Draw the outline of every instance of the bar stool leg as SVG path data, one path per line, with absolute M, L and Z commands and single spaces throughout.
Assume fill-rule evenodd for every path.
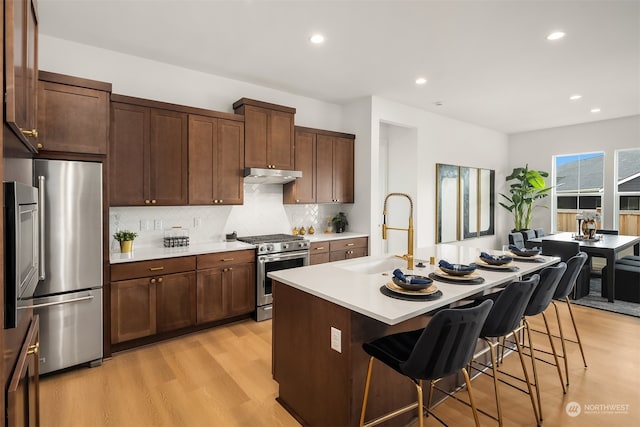
M 499 391 L 498 382 L 498 373 L 497 358 L 496 349 L 495 346 L 499 345 L 494 343 L 487 339 L 485 339 L 489 347 L 490 354 L 493 373 L 493 378 L 497 410 L 499 426 L 502 427 L 503 423 L 503 420 L 501 408 Z
M 576 322 L 574 316 L 571 303 L 568 296 L 566 297 L 565 297 L 567 305 L 573 325 L 577 340 L 582 357 L 584 366 L 586 369 L 587 365 L 587 364 L 582 344 L 579 334 Z
M 562 374 L 557 354 L 549 326 L 546 316 L 544 312 L 542 312 L 542 315 L 549 340 L 553 355 L 563 392 L 563 394 L 566 394 L 566 390 L 564 382 L 562 376 Z
M 522 368 L 530 397 L 531 402 L 533 410 L 537 425 L 539 426 L 539 420 L 541 420 L 541 414 L 539 418 L 534 395 L 529 375 L 526 366 L 522 346 L 516 336 L 515 331 L 513 334 Z
M 370 357 L 365 385 L 363 401 L 361 412 L 360 423 L 359 422 L 360 427 L 364 425 L 365 416 L 369 390 L 372 371 L 373 362 L 375 357 Z
M 418 413 L 419 427 L 424 427 L 424 419 L 423 402 L 423 398 L 422 381 L 420 380 L 415 382 L 416 387 L 417 391 L 418 405 Z
M 563 332 L 562 325 L 559 312 L 558 307 L 555 301 L 552 301 L 553 306 L 555 311 L 559 330 L 559 334 L 561 342 L 563 359 L 564 359 L 565 374 L 566 380 L 566 385 L 568 388 L 569 384 L 568 360 L 564 336 Z
M 467 371 L 465 368 L 460 369 L 462 370 L 464 376 L 468 394 L 475 422 L 476 427 L 480 427 L 480 423 L 477 411 L 473 397 L 472 392 L 471 386 L 471 382 Z M 420 427 L 423 427 L 421 423 Z
M 526 317 L 523 321 L 524 323 L 530 348 L 532 365 L 534 377 L 534 386 L 535 384 L 537 402 L 539 419 L 541 423 L 543 420 L 541 401 L 539 386 L 539 381 L 538 377 L 536 364 L 535 360 L 535 356 L 534 345 L 532 341 L 531 334 L 528 322 L 527 322 Z

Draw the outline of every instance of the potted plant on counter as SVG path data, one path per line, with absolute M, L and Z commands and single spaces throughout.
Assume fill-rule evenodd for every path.
M 498 202 L 502 206 L 513 214 L 514 220 L 514 231 L 520 231 L 529 229 L 535 202 L 549 195 L 551 188 L 546 186 L 545 178 L 549 176 L 548 172 L 534 170 L 530 170 L 527 164 L 524 168 L 520 167 L 514 168 L 511 174 L 506 177 L 506 181 L 516 181 L 510 184 L 510 195 L 500 194 L 508 203 Z
M 137 233 L 127 230 L 123 230 L 121 231 L 117 231 L 112 237 L 120 243 L 120 248 L 122 253 L 132 252 L 133 244 L 133 240 L 137 237 Z
M 346 230 L 346 226 L 348 226 L 348 221 L 344 213 L 340 212 L 332 218 L 332 222 L 336 233 L 341 233 L 345 231 Z

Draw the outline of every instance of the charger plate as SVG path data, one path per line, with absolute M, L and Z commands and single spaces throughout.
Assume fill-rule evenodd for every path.
M 512 258 L 513 256 L 514 261 L 533 262 L 539 262 L 537 263 L 545 262 L 544 258 L 540 255 L 539 254 L 534 256 L 528 257 L 519 256 L 515 254 L 512 253 Z
M 437 286 L 433 284 L 426 286 L 419 290 L 412 290 L 406 289 L 400 286 L 393 282 L 388 282 L 384 285 L 392 292 L 404 295 L 429 295 L 434 293 L 438 291 Z
M 485 282 L 484 278 L 474 271 L 473 273 L 463 276 L 459 276 L 451 275 L 437 268 L 434 272 L 429 274 L 429 278 L 439 281 L 447 283 L 456 284 L 480 284 Z
M 486 262 L 480 258 L 476 262 L 476 266 L 481 269 L 492 270 L 500 271 L 511 272 L 519 271 L 519 267 L 513 263 L 513 261 L 509 262 L 505 264 L 498 265 L 494 264 L 490 264 Z
M 424 293 L 420 293 L 423 291 L 410 291 L 397 287 L 403 292 L 398 291 L 394 291 L 388 286 L 398 287 L 398 286 L 390 282 L 380 287 L 380 292 L 384 295 L 393 298 L 408 301 L 429 301 L 438 299 L 442 296 L 442 292 L 436 289 L 436 292 Z M 435 285 L 431 285 L 427 288 L 435 287 Z

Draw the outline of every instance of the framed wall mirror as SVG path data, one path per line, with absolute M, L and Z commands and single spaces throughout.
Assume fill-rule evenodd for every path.
M 448 242 L 494 234 L 495 198 L 494 194 L 495 182 L 495 171 L 493 170 L 442 164 L 436 164 L 436 210 L 436 243 Z

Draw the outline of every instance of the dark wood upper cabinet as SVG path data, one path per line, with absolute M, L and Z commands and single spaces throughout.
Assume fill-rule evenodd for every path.
M 106 155 L 108 144 L 109 110 L 109 97 L 111 90 L 111 84 L 53 73 L 40 71 L 38 86 L 38 149 L 46 151 Z
M 283 203 L 354 203 L 354 147 L 355 135 L 331 131 L 301 127 L 296 127 L 296 170 L 303 170 L 303 177 L 293 182 L 285 184 L 283 191 Z M 311 168 L 311 172 L 306 172 L 307 168 Z M 312 164 L 308 164 L 312 158 Z M 309 195 L 314 192 L 314 196 Z
M 244 122 L 204 116 L 189 115 L 189 204 L 193 205 L 214 204 L 230 205 L 243 203 L 244 189 L 243 183 L 244 155 Z
M 111 136 L 109 161 L 110 195 L 110 205 L 117 206 L 160 205 L 187 205 L 188 129 L 188 117 L 186 113 L 146 106 L 144 100 L 115 95 L 112 98 L 111 115 Z
M 283 190 L 283 202 L 286 204 L 309 203 L 316 203 L 316 132 L 311 131 L 296 127 L 295 132 L 295 160 L 294 169 L 302 172 L 302 177 L 284 185 Z
M 4 2 L 5 12 L 4 50 L 5 98 L 5 121 L 17 139 L 23 143 L 30 152 L 37 153 L 37 90 L 38 70 L 37 66 L 38 48 L 38 16 L 36 0 L 16 0 Z
M 292 108 L 250 99 L 242 98 L 233 104 L 234 112 L 245 115 L 245 167 L 249 167 L 290 170 L 294 168 L 294 122 L 295 108 Z

